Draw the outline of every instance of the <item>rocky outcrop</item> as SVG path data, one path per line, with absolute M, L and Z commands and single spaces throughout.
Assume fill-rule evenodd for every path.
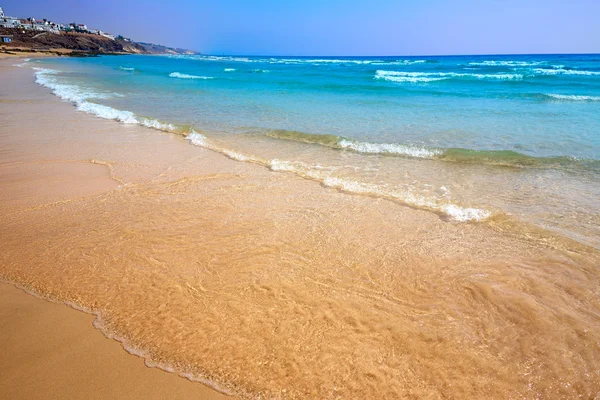
M 49 51 L 61 49 L 71 50 L 75 52 L 98 54 L 163 54 L 167 53 L 178 54 L 194 54 L 186 50 L 178 49 L 173 49 L 161 46 L 144 43 L 138 43 L 118 38 L 113 40 L 100 35 L 84 33 L 68 32 L 62 32 L 58 34 L 47 32 L 23 31 L 19 29 L 4 28 L 0 28 L 0 35 L 8 35 L 12 36 L 12 43 L 0 43 L 0 49 L 9 50 L 12 48 L 28 49 L 42 51 Z
M 189 50 L 178 48 L 173 48 L 155 44 L 149 43 L 139 42 L 135 44 L 143 46 L 146 51 L 150 54 L 197 54 L 197 53 Z

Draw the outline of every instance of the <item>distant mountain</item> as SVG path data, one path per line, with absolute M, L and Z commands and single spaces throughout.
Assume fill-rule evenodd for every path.
M 143 46 L 149 54 L 200 54 L 190 50 L 179 48 L 166 47 L 166 46 L 149 43 L 141 42 L 136 42 L 136 44 Z

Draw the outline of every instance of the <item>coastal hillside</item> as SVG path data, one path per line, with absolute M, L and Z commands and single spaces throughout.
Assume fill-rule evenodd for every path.
M 173 48 L 147 43 L 139 43 L 118 37 L 114 39 L 95 34 L 76 32 L 61 32 L 57 33 L 15 29 L 11 28 L 0 28 L 0 35 L 10 37 L 11 43 L 0 43 L 0 49 L 7 51 L 20 49 L 21 50 L 49 51 L 58 50 L 72 50 L 75 54 L 79 53 L 112 54 L 116 53 L 133 54 L 194 54 L 194 52 L 189 50 Z
M 143 47 L 145 51 L 149 54 L 197 54 L 196 52 L 189 50 L 178 48 L 173 48 L 161 45 L 154 44 L 150 43 L 141 42 L 137 42 L 135 45 Z

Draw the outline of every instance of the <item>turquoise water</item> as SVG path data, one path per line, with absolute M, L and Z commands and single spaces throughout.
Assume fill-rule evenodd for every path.
M 426 208 L 460 221 L 484 220 L 500 214 L 529 222 L 596 246 L 600 243 L 600 55 L 525 55 L 513 56 L 399 57 L 268 57 L 198 56 L 128 56 L 49 60 L 36 63 L 38 80 L 64 99 L 74 102 L 80 110 L 126 123 L 142 123 L 159 129 L 197 135 L 189 138 L 192 143 L 217 150 L 242 161 L 261 161 L 273 170 L 294 171 L 332 187 L 353 192 L 382 195 L 413 206 Z

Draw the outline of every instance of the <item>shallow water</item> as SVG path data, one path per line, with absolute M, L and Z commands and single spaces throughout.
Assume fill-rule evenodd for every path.
M 38 83 L 53 89 L 57 95 L 75 103 L 80 110 L 106 118 L 192 135 L 189 142 L 217 149 L 242 161 L 258 161 L 275 169 L 286 169 L 347 191 L 391 198 L 413 207 L 423 207 L 457 221 L 481 221 L 501 215 L 537 225 L 598 248 L 600 242 L 600 55 L 559 55 L 555 56 L 506 56 L 331 58 L 177 56 L 161 57 L 131 56 L 43 61 L 38 66 Z

